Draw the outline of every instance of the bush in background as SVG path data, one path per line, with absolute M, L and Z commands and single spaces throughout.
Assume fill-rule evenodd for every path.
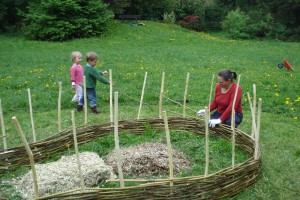
M 56 0 L 41 0 L 39 1 L 32 1 L 28 7 L 28 13 L 23 13 L 25 20 L 25 25 L 23 29 L 23 33 L 27 38 L 36 40 L 63 41 L 76 38 L 81 38 L 95 36 L 102 34 L 106 29 L 108 20 L 112 19 L 113 13 L 107 10 L 107 5 L 98 0 L 91 0 L 87 1 L 83 0 L 68 0 L 64 1 Z
M 249 23 L 250 19 L 248 15 L 247 15 L 239 9 L 235 9 L 237 10 L 232 11 L 231 10 L 222 22 L 222 29 L 226 32 L 229 37 L 236 39 L 240 38 L 245 39 L 250 37 L 250 36 L 247 32 L 247 27 Z
M 253 37 L 257 37 L 262 38 L 269 36 L 270 36 L 270 33 L 273 28 L 274 24 L 274 20 L 270 13 L 268 13 L 263 9 L 258 9 L 253 9 L 248 12 L 249 20 L 246 32 Z
M 193 16 L 189 15 L 191 16 L 187 16 L 182 19 L 184 20 L 180 20 L 179 23 L 182 26 L 188 29 L 196 30 L 198 31 L 200 30 L 200 26 L 199 22 L 200 20 L 199 16 Z
M 166 23 L 175 23 L 176 21 L 176 17 L 174 11 L 170 12 L 172 13 L 164 13 L 163 17 L 163 21 Z

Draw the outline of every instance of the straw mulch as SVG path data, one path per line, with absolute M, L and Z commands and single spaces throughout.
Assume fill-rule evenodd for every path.
M 77 162 L 76 155 L 70 156 L 64 156 L 59 160 L 55 162 L 44 164 L 37 164 L 36 166 L 38 185 L 39 192 L 39 196 L 44 196 L 74 189 L 81 188 Z M 106 165 L 102 159 L 95 153 L 91 152 L 84 152 L 79 154 L 81 164 L 81 168 L 84 181 L 84 185 L 87 187 L 92 187 L 110 178 L 113 178 L 113 175 L 111 167 Z M 32 171 L 31 171 L 16 181 L 16 187 L 20 192 L 23 195 L 24 199 L 34 199 L 34 189 L 33 184 Z
M 134 177 L 148 177 L 160 175 L 168 175 L 170 169 L 169 165 L 168 150 L 166 145 L 159 143 L 144 143 L 137 146 L 130 147 L 126 148 L 120 150 L 120 154 L 122 159 L 122 169 L 124 175 L 131 175 Z M 173 168 L 174 174 L 178 174 L 182 171 L 187 171 L 190 167 L 190 162 L 185 158 L 184 154 L 173 149 L 172 152 L 173 164 Z M 107 162 L 113 169 L 116 174 L 118 173 L 117 164 L 117 155 L 115 150 L 109 156 L 108 154 Z

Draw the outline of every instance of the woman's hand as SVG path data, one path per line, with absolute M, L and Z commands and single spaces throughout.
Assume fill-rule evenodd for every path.
M 205 115 L 205 109 L 200 109 L 197 113 L 198 115 L 203 116 Z
M 221 120 L 219 119 L 213 119 L 209 120 L 209 125 L 211 128 L 215 128 L 217 124 L 220 124 L 221 122 Z

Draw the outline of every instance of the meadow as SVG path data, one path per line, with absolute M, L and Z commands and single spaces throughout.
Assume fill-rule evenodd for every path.
M 158 116 L 158 103 L 162 72 L 165 72 L 165 98 L 163 104 L 169 115 L 177 115 L 182 112 L 183 97 L 187 73 L 190 73 L 188 93 L 187 115 L 195 117 L 197 111 L 208 104 L 212 75 L 225 68 L 231 69 L 241 75 L 240 85 L 243 89 L 244 122 L 238 127 L 247 133 L 251 133 L 251 117 L 246 92 L 250 92 L 252 97 L 253 83 L 257 89 L 257 98 L 262 98 L 263 104 L 262 108 L 261 135 L 260 142 L 262 154 L 263 170 L 259 181 L 231 199 L 299 199 L 300 169 L 300 85 L 299 80 L 300 56 L 300 44 L 279 41 L 243 40 L 230 40 L 220 33 L 204 33 L 191 31 L 174 25 L 145 21 L 146 26 L 131 26 L 127 23 L 112 22 L 106 34 L 98 38 L 80 39 L 61 43 L 51 42 L 29 41 L 18 35 L 0 35 L 0 96 L 8 138 L 8 147 L 20 146 L 21 141 L 11 120 L 11 116 L 17 116 L 28 141 L 32 141 L 27 92 L 28 87 L 31 91 L 36 132 L 39 140 L 57 133 L 57 116 L 58 82 L 62 82 L 63 87 L 62 98 L 62 129 L 71 129 L 70 111 L 77 107 L 70 102 L 73 94 L 71 87 L 69 70 L 71 65 L 70 52 L 77 50 L 84 54 L 89 51 L 96 51 L 100 58 L 96 67 L 101 70 L 112 70 L 113 78 L 115 84 L 114 91 L 119 91 L 119 101 L 120 119 L 136 119 L 139 103 L 145 72 L 148 74 L 142 113 L 142 118 Z M 99 108 L 103 113 L 99 115 L 89 115 L 89 123 L 94 124 L 109 121 L 109 87 L 99 83 L 97 87 Z M 278 69 L 277 65 L 282 62 L 285 57 L 295 70 Z M 78 125 L 83 125 L 83 114 L 76 113 L 76 120 Z M 0 149 L 4 148 L 1 141 Z

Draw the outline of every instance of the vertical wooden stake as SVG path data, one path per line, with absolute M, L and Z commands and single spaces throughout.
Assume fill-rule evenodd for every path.
M 239 86 L 240 80 L 241 75 L 238 76 L 238 81 L 236 85 L 236 88 L 234 97 L 232 107 L 232 111 L 231 116 L 235 115 L 235 107 L 237 95 Z M 235 128 L 235 120 L 231 120 L 231 129 L 234 130 Z
M 209 133 L 208 124 L 210 117 L 209 112 L 209 108 L 207 107 L 205 107 L 205 156 L 206 160 L 205 169 L 205 176 L 208 176 L 209 166 Z
M 210 94 L 209 99 L 208 110 L 208 114 L 210 117 L 210 105 L 212 97 L 212 93 L 214 82 L 214 74 L 213 74 L 211 83 Z
M 162 79 L 161 88 L 159 102 L 159 118 L 162 119 L 162 103 L 164 91 L 164 84 L 165 76 L 165 72 L 163 72 L 162 75 Z
M 4 150 L 8 149 L 7 148 L 7 142 L 5 128 L 3 113 L 2 108 L 1 98 L 0 100 L 0 117 L 2 130 L 2 134 L 3 142 Z
M 29 145 L 28 144 L 23 132 L 20 126 L 16 117 L 14 116 L 12 119 L 16 127 L 24 145 L 26 150 L 29 157 L 31 167 L 32 171 L 33 180 L 34 186 L 35 198 L 37 198 L 39 197 L 38 186 L 36 170 L 34 160 L 33 154 L 31 150 Z
M 257 159 L 258 159 L 259 155 L 259 140 L 260 128 L 261 112 L 262 104 L 262 100 L 263 99 L 259 98 L 258 107 L 257 125 L 255 140 L 255 153 L 254 158 Z
M 254 117 L 256 114 L 256 86 L 257 85 L 253 84 L 253 101 L 252 101 L 253 103 L 252 108 L 253 106 Z M 252 139 L 254 136 L 254 132 L 255 132 L 254 128 L 256 127 L 252 127 L 252 132 L 251 133 Z
M 29 87 L 27 90 L 28 94 L 29 108 L 30 116 L 31 126 L 32 130 L 33 142 L 36 142 L 35 132 L 34 123 L 32 111 L 31 96 Z
M 249 92 L 247 92 L 247 95 L 250 109 L 251 113 L 252 121 L 252 129 L 254 132 L 253 136 L 252 136 L 255 140 L 256 132 L 256 127 L 255 116 L 253 108 L 252 103 Z
M 109 72 L 110 88 L 110 120 L 112 126 L 113 124 L 113 96 L 112 92 L 113 93 L 112 78 L 112 71 L 110 68 Z
M 232 168 L 234 168 L 235 164 L 235 146 L 236 142 L 235 137 L 235 130 L 234 123 L 235 125 L 234 121 L 232 124 L 231 122 L 232 136 L 231 138 L 232 142 Z M 235 122 L 235 114 L 236 113 L 232 112 L 231 118 L 232 122 L 234 120 Z
M 169 176 L 170 180 L 174 179 L 173 178 L 173 164 L 172 149 L 170 137 L 170 133 L 169 129 L 167 116 L 166 111 L 163 111 L 164 118 L 164 122 L 166 134 L 167 144 L 168 151 L 169 167 Z M 173 182 L 174 181 L 170 181 L 170 186 L 173 186 Z
M 239 86 L 240 80 L 241 75 L 238 76 L 238 81 L 236 85 L 236 88 L 233 102 L 232 107 L 231 118 L 231 122 L 232 138 L 232 168 L 234 168 L 235 162 L 235 107 L 237 95 Z
M 74 144 L 75 150 L 77 162 L 78 169 L 80 180 L 80 184 L 82 189 L 84 189 L 85 185 L 84 187 L 84 181 L 81 169 L 81 164 L 79 156 L 78 146 L 77 137 L 75 121 L 75 117 L 74 110 L 71 111 L 72 123 L 73 132 Z
M 34 123 L 32 108 L 31 96 L 30 89 L 30 88 L 27 89 L 28 93 L 29 104 L 30 116 L 32 129 L 33 141 L 34 142 L 36 142 L 36 137 Z
M 59 82 L 59 88 L 58 103 L 58 131 L 61 132 L 61 96 L 62 88 L 62 84 L 63 83 Z
M 120 187 L 123 188 L 125 187 L 124 182 L 122 168 L 122 162 L 121 157 L 119 144 L 118 129 L 118 92 L 115 92 L 114 95 L 114 129 L 114 133 L 115 145 L 117 156 L 117 163 L 119 178 L 120 183 Z
M 184 96 L 183 109 L 183 117 L 187 116 L 186 115 L 186 105 L 187 97 L 188 89 L 188 85 L 190 73 L 187 73 L 186 83 L 185 88 Z
M 137 119 L 140 119 L 140 115 L 142 107 L 144 94 L 145 87 L 147 78 L 147 72 L 145 72 L 145 74 L 143 86 L 141 96 L 139 108 L 138 115 Z
M 88 123 L 87 108 L 88 103 L 87 102 L 87 95 L 86 80 L 86 76 L 83 76 L 83 80 L 84 92 L 84 110 L 85 116 L 84 114 L 85 118 L 84 123 L 86 126 Z

